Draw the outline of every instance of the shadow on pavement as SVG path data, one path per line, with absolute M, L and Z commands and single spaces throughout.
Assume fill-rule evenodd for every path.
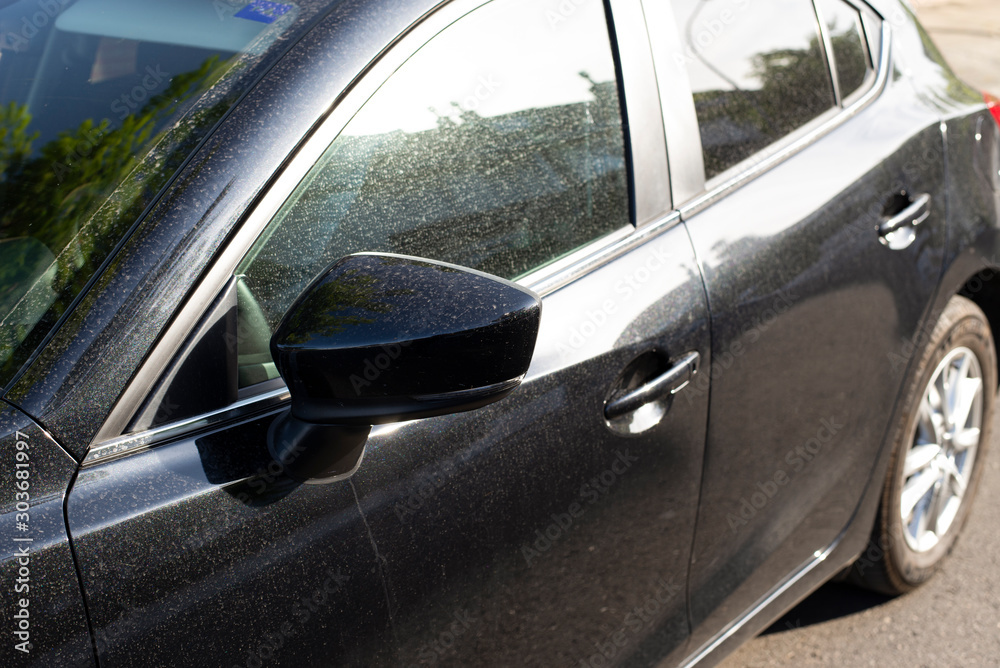
M 770 635 L 808 626 L 851 615 L 879 606 L 890 601 L 893 597 L 864 590 L 850 585 L 838 583 L 827 583 L 767 628 L 761 635 Z

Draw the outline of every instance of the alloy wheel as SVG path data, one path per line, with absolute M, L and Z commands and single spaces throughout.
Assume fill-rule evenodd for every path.
M 934 548 L 945 535 L 955 519 L 971 481 L 983 423 L 983 375 L 979 360 L 973 351 L 963 346 L 949 352 L 939 363 L 923 393 L 910 448 L 905 457 L 900 505 L 904 536 L 910 548 L 916 552 L 925 552 Z

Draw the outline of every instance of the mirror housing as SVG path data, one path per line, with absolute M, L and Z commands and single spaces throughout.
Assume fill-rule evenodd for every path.
M 536 294 L 509 281 L 455 265 L 402 255 L 363 253 L 341 258 L 320 275 L 288 310 L 270 341 L 272 357 L 293 398 L 290 410 L 273 429 L 268 442 L 274 457 L 294 474 L 309 460 L 308 471 L 298 471 L 299 477 L 339 475 L 331 470 L 316 473 L 317 468 L 343 469 L 348 452 L 360 451 L 371 425 L 421 418 L 475 409 L 501 399 L 518 386 L 530 363 L 540 323 L 541 303 Z

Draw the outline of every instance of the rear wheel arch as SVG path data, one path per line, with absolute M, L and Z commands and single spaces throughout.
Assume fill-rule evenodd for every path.
M 967 298 L 978 306 L 984 313 L 994 334 L 994 344 L 998 369 L 998 377 L 1000 377 L 1000 268 L 985 264 L 982 269 L 967 278 L 955 294 Z

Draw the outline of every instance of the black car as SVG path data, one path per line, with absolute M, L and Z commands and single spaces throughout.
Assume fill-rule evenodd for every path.
M 833 577 L 899 595 L 927 580 L 950 550 L 969 512 L 988 443 L 998 380 L 994 329 L 1000 326 L 1000 106 L 956 79 L 903 0 L 613 0 L 5 0 L 0 3 L 0 430 L 4 666 L 616 666 L 713 664 Z

